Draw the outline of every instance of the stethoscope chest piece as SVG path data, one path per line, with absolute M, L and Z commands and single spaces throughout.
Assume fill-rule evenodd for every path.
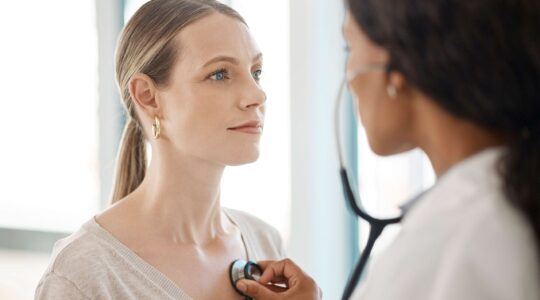
M 247 261 L 239 259 L 233 261 L 231 265 L 229 274 L 231 283 L 236 292 L 250 300 L 252 299 L 247 296 L 237 289 L 236 286 L 237 281 L 242 279 L 253 280 L 258 281 L 261 275 L 262 275 L 262 271 L 261 267 L 252 261 Z

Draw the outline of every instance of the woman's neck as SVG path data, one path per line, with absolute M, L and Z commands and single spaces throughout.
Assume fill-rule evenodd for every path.
M 220 183 L 224 169 L 224 167 L 204 161 L 194 157 L 175 157 L 169 160 L 165 160 L 161 157 L 170 157 L 155 155 L 147 170 L 145 179 L 133 194 L 132 203 L 146 226 L 150 226 L 156 234 L 170 242 L 185 244 L 203 245 L 213 240 L 218 236 L 229 231 L 227 219 L 222 218 L 220 199 Z

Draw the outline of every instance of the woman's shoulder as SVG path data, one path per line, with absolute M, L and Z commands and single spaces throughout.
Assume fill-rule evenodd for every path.
M 109 252 L 103 247 L 103 243 L 98 236 L 93 232 L 92 227 L 97 226 L 97 225 L 93 219 L 84 224 L 80 229 L 65 238 L 58 240 L 55 244 L 52 251 L 51 258 L 48 270 L 58 273 L 62 273 L 66 269 L 70 269 L 82 263 L 91 261 L 95 262 L 94 257 L 103 257 L 104 252 Z
M 53 295 L 57 295 L 56 292 L 71 292 L 80 296 L 80 298 L 86 298 L 87 287 L 92 286 L 91 280 L 101 278 L 105 274 L 101 274 L 107 270 L 107 265 L 116 258 L 114 251 L 96 232 L 98 224 L 92 219 L 84 224 L 80 229 L 67 237 L 56 242 L 52 251 L 50 262 L 38 285 L 36 292 L 36 298 L 45 299 L 49 296 Z
M 262 249 L 273 254 L 267 259 L 278 259 L 284 257 L 285 255 L 281 236 L 279 232 L 276 228 L 259 218 L 246 212 L 229 208 L 223 208 L 223 210 L 230 219 L 239 227 L 243 234 L 247 234 L 249 239 L 256 242 L 257 246 Z

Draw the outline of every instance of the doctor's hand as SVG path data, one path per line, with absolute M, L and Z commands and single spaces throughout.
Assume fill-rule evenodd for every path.
M 260 261 L 256 263 L 263 269 L 263 273 L 258 281 L 248 280 L 240 280 L 237 284 L 237 288 L 250 297 L 256 300 L 299 299 L 297 300 L 318 300 L 322 299 L 322 292 L 313 279 L 304 272 L 294 263 L 289 259 L 285 259 L 280 261 Z

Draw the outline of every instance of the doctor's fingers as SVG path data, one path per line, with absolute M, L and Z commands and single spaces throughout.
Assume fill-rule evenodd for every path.
M 294 300 L 318 300 L 322 299 L 322 294 L 318 288 L 314 289 L 307 289 L 304 286 L 300 285 L 290 289 L 285 289 L 278 286 L 269 285 L 265 285 L 255 281 L 249 280 L 240 280 L 237 284 L 237 288 L 243 292 L 246 295 L 256 300 Z
M 243 279 L 237 282 L 236 287 L 246 295 L 253 299 L 260 300 L 272 300 L 285 299 L 281 293 L 286 289 L 280 287 L 280 290 L 274 290 L 275 286 L 267 285 L 262 284 L 256 281 Z
M 237 287 L 238 287 L 240 283 L 241 291 L 244 287 L 245 288 L 251 293 L 255 292 L 264 293 L 264 291 L 258 291 L 258 289 L 266 289 L 272 291 L 270 292 L 279 293 L 286 292 L 287 288 L 281 285 L 267 284 L 263 284 L 253 280 L 242 279 L 237 282 Z
M 258 281 L 264 284 L 271 282 L 278 283 L 286 283 L 290 287 L 296 285 L 300 279 L 300 281 L 306 277 L 310 279 L 308 275 L 303 272 L 292 260 L 288 259 L 277 261 L 261 261 L 257 262 L 261 267 L 263 269 L 263 273 Z
M 262 261 L 258 263 L 264 271 L 259 280 L 260 283 L 265 284 L 270 282 L 275 283 L 285 283 L 288 289 L 280 295 L 285 297 L 283 299 L 322 299 L 322 293 L 314 280 L 304 272 L 290 259 L 285 259 L 280 261 Z

